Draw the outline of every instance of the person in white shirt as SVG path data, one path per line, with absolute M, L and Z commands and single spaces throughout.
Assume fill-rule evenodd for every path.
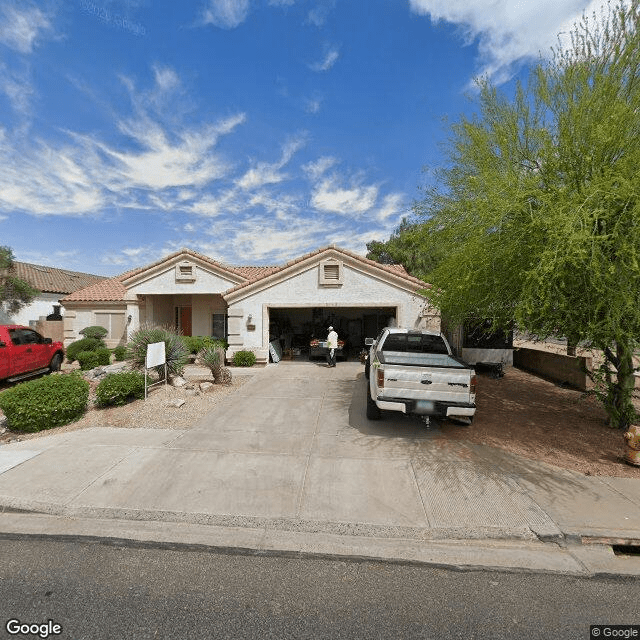
M 331 325 L 328 329 L 329 332 L 327 338 L 327 348 L 329 349 L 328 360 L 328 367 L 336 367 L 336 350 L 338 347 L 338 334 Z

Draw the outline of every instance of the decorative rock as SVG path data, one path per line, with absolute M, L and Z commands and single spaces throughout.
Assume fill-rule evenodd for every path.
M 179 376 L 175 376 L 170 379 L 170 384 L 175 387 L 181 387 L 186 386 L 187 382 L 183 377 Z
M 199 386 L 201 392 L 205 393 L 209 390 L 214 387 L 214 384 L 210 382 L 201 382 Z
M 184 399 L 177 398 L 177 399 L 170 400 L 166 405 L 168 407 L 179 408 L 183 406 L 186 402 Z
M 130 369 L 129 362 L 123 361 L 121 362 L 117 362 L 107 366 L 103 368 L 106 374 L 114 373 L 118 373 Z

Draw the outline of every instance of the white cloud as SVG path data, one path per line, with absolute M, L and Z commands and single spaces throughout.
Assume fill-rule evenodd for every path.
M 0 91 L 6 95 L 16 113 L 26 117 L 31 109 L 30 103 L 34 90 L 30 81 L 25 74 L 14 71 L 9 71 L 5 64 L 0 63 Z
M 0 175 L 0 211 L 18 210 L 34 214 L 84 215 L 94 213 L 110 207 L 171 210 L 177 206 L 181 208 L 191 199 L 190 193 L 228 174 L 230 168 L 215 149 L 220 136 L 228 134 L 245 121 L 245 114 L 236 114 L 196 129 L 186 128 L 178 122 L 161 123 L 146 108 L 146 100 L 133 92 L 132 99 L 136 115 L 129 119 L 118 119 L 115 124 L 128 139 L 128 143 L 116 147 L 94 136 L 67 131 L 70 142 L 55 144 L 32 140 L 28 137 L 0 131 L 0 165 L 4 167 Z M 155 71 L 157 89 L 162 86 L 167 96 L 179 83 L 179 77 L 171 70 L 157 67 Z M 167 192 L 177 188 L 177 193 Z
M 345 215 L 353 215 L 357 216 L 365 213 L 374 207 L 377 199 L 379 189 L 377 185 L 364 186 L 353 180 L 348 188 L 341 187 L 336 176 L 321 180 L 314 190 L 312 197 L 312 204 L 317 210 Z
M 306 144 L 306 135 L 302 134 L 287 141 L 283 146 L 282 155 L 279 161 L 275 163 L 260 162 L 250 169 L 240 178 L 236 182 L 237 186 L 245 190 L 251 190 L 269 184 L 275 184 L 281 182 L 287 178 L 286 174 L 280 173 L 280 170 L 289 163 L 295 153 Z
M 337 61 L 339 57 L 339 48 L 334 45 L 325 47 L 326 50 L 323 59 L 319 62 L 310 65 L 311 69 L 318 72 L 323 72 L 328 70 L 332 68 Z
M 202 18 L 204 24 L 211 24 L 226 29 L 232 29 L 237 27 L 246 20 L 249 12 L 249 0 L 209 0 L 208 6 L 204 9 Z
M 52 25 L 49 17 L 39 8 L 31 3 L 22 3 L 18 4 L 10 1 L 0 3 L 0 42 L 10 48 L 24 54 L 30 54 L 43 33 L 52 31 Z
M 239 229 L 233 237 L 232 244 L 237 254 L 242 256 L 245 262 L 262 262 L 266 260 L 277 263 L 282 263 L 295 256 L 300 255 L 319 246 L 323 232 L 319 231 L 316 225 L 301 218 L 280 223 L 276 222 L 267 222 L 262 218 L 255 217 L 243 221 Z
M 408 213 L 404 194 L 400 193 L 392 193 L 385 196 L 379 208 L 374 212 L 375 218 L 377 221 L 383 224 L 391 220 L 394 226 Z
M 607 0 L 529 0 L 525 3 L 520 0 L 409 0 L 410 7 L 416 13 L 430 16 L 433 22 L 445 21 L 460 26 L 468 41 L 478 40 L 481 68 L 480 75 L 487 75 L 497 82 L 506 81 L 512 74 L 515 63 L 535 58 L 540 54 L 546 57 L 557 43 L 559 34 L 568 30 L 584 13 L 589 14 L 605 5 Z
M 307 17 L 308 22 L 318 27 L 322 27 L 326 22 L 329 14 L 334 7 L 336 0 L 320 0 L 315 7 L 310 10 Z
M 316 97 L 310 98 L 305 99 L 305 110 L 307 113 L 316 114 L 321 110 L 323 98 L 317 96 Z
M 161 91 L 171 91 L 180 85 L 180 80 L 176 72 L 169 67 L 153 66 L 154 73 L 156 84 Z
M 307 175 L 309 179 L 315 182 L 320 178 L 328 171 L 338 163 L 338 159 L 331 156 L 322 156 L 314 162 L 310 162 L 302 166 L 302 169 Z

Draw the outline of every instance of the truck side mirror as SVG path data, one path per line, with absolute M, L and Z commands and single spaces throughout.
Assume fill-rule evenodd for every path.
M 6 346 L 5 342 L 1 341 L 0 342 L 0 348 L 5 347 L 6 347 Z
M 365 345 L 367 346 L 371 346 L 374 342 L 374 338 L 366 338 L 365 341 Z
M 52 338 L 44 338 L 44 344 L 52 344 L 53 341 Z

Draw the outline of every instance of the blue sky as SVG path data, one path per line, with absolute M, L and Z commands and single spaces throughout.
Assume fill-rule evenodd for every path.
M 18 260 L 111 276 L 154 260 L 185 246 L 232 265 L 278 264 L 331 242 L 364 255 L 367 241 L 387 238 L 420 195 L 419 186 L 428 183 L 430 170 L 442 164 L 441 143 L 447 138 L 446 123 L 472 108 L 473 78 L 484 73 L 499 84 L 508 83 L 553 46 L 583 12 L 590 13 L 603 3 L 599 0 L 147 0 L 0 0 L 0 244 L 12 247 Z

